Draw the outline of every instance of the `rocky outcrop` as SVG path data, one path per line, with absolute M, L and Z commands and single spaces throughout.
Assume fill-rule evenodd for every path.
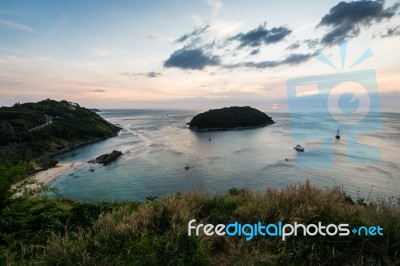
M 88 162 L 95 163 L 103 164 L 105 166 L 110 163 L 114 161 L 122 155 L 124 154 L 121 151 L 113 150 L 112 153 L 108 154 L 105 154 L 101 155 L 95 159 Z

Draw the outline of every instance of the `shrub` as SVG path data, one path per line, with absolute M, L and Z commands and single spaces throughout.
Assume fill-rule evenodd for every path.
M 367 204 L 354 204 L 338 186 L 328 190 L 321 190 L 307 183 L 279 190 L 269 189 L 261 193 L 253 193 L 247 190 L 233 189 L 226 195 L 212 196 L 196 191 L 174 196 L 170 196 L 131 208 L 126 205 L 102 214 L 91 226 L 65 235 L 55 235 L 44 245 L 40 246 L 29 261 L 24 261 L 31 263 L 59 265 L 64 264 L 107 265 L 184 265 L 189 264 L 203 265 L 207 264 L 222 265 L 232 264 L 239 265 L 270 264 L 275 265 L 319 264 L 338 265 L 367 265 L 400 264 L 400 206 L 385 201 L 371 202 Z M 272 223 L 280 221 L 287 223 L 315 223 L 320 221 L 324 224 L 331 223 L 347 223 L 351 226 L 370 225 L 381 225 L 384 229 L 384 235 L 376 237 L 351 235 L 344 237 L 301 236 L 288 238 L 283 242 L 279 238 L 258 236 L 247 242 L 244 237 L 214 236 L 188 236 L 187 225 L 191 219 L 196 219 L 197 223 L 229 223 L 235 221 L 242 223 L 252 223 L 260 221 Z

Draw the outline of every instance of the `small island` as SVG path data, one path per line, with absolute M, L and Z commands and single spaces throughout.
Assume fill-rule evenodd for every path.
M 247 129 L 267 126 L 276 123 L 271 117 L 260 111 L 254 108 L 248 106 L 242 107 L 233 106 L 235 107 L 227 107 L 220 109 L 213 109 L 199 114 L 193 117 L 189 124 L 189 129 L 196 131 L 212 131 L 219 130 L 242 129 Z
M 101 164 L 104 166 L 105 166 L 119 158 L 119 157 L 124 154 L 122 152 L 117 150 L 113 150 L 112 153 L 108 154 L 104 154 L 100 156 L 99 155 L 96 159 L 88 161 L 90 163 L 96 163 Z

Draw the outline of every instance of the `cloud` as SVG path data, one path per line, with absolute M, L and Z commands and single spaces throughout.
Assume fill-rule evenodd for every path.
M 171 42 L 175 40 L 176 39 L 172 37 L 167 35 L 155 34 L 150 34 L 146 37 L 148 37 L 148 39 L 153 40 L 159 40 Z
M 260 49 L 255 49 L 251 51 L 250 54 L 251 55 L 256 55 L 260 53 Z
M 224 67 L 229 69 L 240 68 L 244 67 L 245 68 L 252 68 L 259 69 L 272 68 L 277 67 L 283 65 L 295 65 L 306 62 L 307 61 L 316 55 L 316 53 L 309 53 L 305 54 L 291 54 L 289 55 L 285 58 L 281 60 L 264 61 L 258 62 L 244 62 L 236 64 L 230 65 L 225 65 Z
M 299 64 L 310 59 L 315 54 L 291 54 L 281 60 L 267 60 L 259 62 L 249 61 L 233 63 L 236 55 L 244 55 L 245 52 L 250 56 L 254 56 L 260 54 L 261 48 L 266 45 L 282 41 L 293 31 L 285 26 L 276 27 L 268 29 L 265 22 L 257 27 L 245 33 L 239 33 L 234 35 L 217 38 L 208 36 L 214 32 L 212 30 L 213 24 L 208 24 L 202 27 L 196 28 L 191 32 L 185 34 L 176 40 L 177 43 L 183 43 L 184 46 L 174 51 L 164 63 L 164 67 L 169 68 L 178 68 L 184 70 L 202 70 L 208 67 L 217 67 L 221 69 L 236 69 L 240 68 L 257 69 L 271 68 L 286 64 L 291 65 Z M 288 50 L 298 48 L 302 43 L 298 41 L 289 46 Z M 240 48 L 248 48 L 243 50 Z
M 132 79 L 133 76 L 139 76 L 151 78 L 155 78 L 162 75 L 161 73 L 152 71 L 151 72 L 145 73 L 139 73 L 129 72 L 125 72 L 120 75 L 129 77 L 129 79 Z
M 230 38 L 230 40 L 235 40 L 240 42 L 239 47 L 243 47 L 247 46 L 254 47 L 258 47 L 264 44 L 266 45 L 279 42 L 281 41 L 293 31 L 285 26 L 275 27 L 271 29 L 266 29 L 266 22 L 265 24 L 260 25 L 256 28 L 246 33 L 240 33 Z
M 25 63 L 29 62 L 29 60 L 16 56 L 0 56 L 0 64 L 8 64 L 6 65 L 12 64 L 16 64 Z
M 347 38 L 352 38 L 358 36 L 362 27 L 367 27 L 371 26 L 373 22 L 379 22 L 385 19 L 389 19 L 394 16 L 400 4 L 399 2 L 384 10 L 384 1 L 382 0 L 377 1 L 361 0 L 362 1 L 344 2 L 340 2 L 329 10 L 329 13 L 322 18 L 317 27 L 325 26 L 331 29 L 323 36 L 321 42 L 325 45 L 333 45 Z
M 183 69 L 188 69 L 201 70 L 208 66 L 215 66 L 220 64 L 220 59 L 218 56 L 214 56 L 206 54 L 201 48 L 192 49 L 185 47 L 175 51 L 171 55 L 164 63 L 164 67 L 170 68 L 175 67 Z
M 161 75 L 161 73 L 152 71 L 152 72 L 147 73 L 147 77 L 150 78 L 156 78 L 156 77 Z
M 104 49 L 95 48 L 94 47 L 93 52 L 96 56 L 103 57 L 104 57 L 110 54 L 109 53 L 108 51 Z
M 383 38 L 387 37 L 400 36 L 400 24 L 399 26 L 393 27 L 391 27 L 387 28 L 386 32 L 380 35 Z
M 203 27 L 196 28 L 190 33 L 185 34 L 181 36 L 181 37 L 176 40 L 176 42 L 185 42 L 185 41 L 194 37 L 196 37 L 204 33 L 204 32 L 211 26 L 207 25 Z
M 33 30 L 32 28 L 26 25 L 12 21 L 3 19 L 0 19 L 0 26 L 3 27 L 10 29 L 14 29 L 23 31 L 27 31 L 32 32 Z
M 210 31 L 219 36 L 225 37 L 225 36 L 229 35 L 241 26 L 244 24 L 241 22 L 228 21 L 220 20 L 214 20 L 216 21 L 212 21 L 212 23 L 210 26 Z
M 281 64 L 297 65 L 298 64 L 303 63 L 307 61 L 316 55 L 318 53 L 314 52 L 316 53 L 298 54 L 292 54 L 287 57 L 283 60 L 282 59 Z
M 242 67 L 249 68 L 254 68 L 258 69 L 271 68 L 276 67 L 280 65 L 280 62 L 278 61 L 269 61 L 253 62 L 249 61 L 251 62 L 243 62 L 238 64 L 230 65 L 232 66 L 227 66 L 227 68 L 238 68 Z
M 219 15 L 221 8 L 222 10 L 223 4 L 222 0 L 207 0 L 207 2 L 212 8 L 213 16 L 215 17 Z
M 307 43 L 307 45 L 309 49 L 313 49 L 317 47 L 317 46 L 320 42 L 320 40 L 318 39 L 307 39 L 303 41 L 306 45 Z
M 289 45 L 285 50 L 294 50 L 300 47 L 300 43 L 301 42 L 297 41 L 296 42 Z
M 93 92 L 97 93 L 101 93 L 108 92 L 106 90 L 102 89 L 94 89 Z

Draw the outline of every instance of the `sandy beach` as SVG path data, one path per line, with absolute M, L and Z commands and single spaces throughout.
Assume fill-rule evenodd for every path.
M 90 163 L 82 161 L 81 162 L 67 163 L 58 163 L 55 167 L 45 170 L 38 172 L 31 176 L 31 178 L 33 178 L 40 182 L 44 183 L 45 184 L 49 183 L 50 181 L 56 178 L 62 174 L 68 171 L 82 167 L 90 164 Z

